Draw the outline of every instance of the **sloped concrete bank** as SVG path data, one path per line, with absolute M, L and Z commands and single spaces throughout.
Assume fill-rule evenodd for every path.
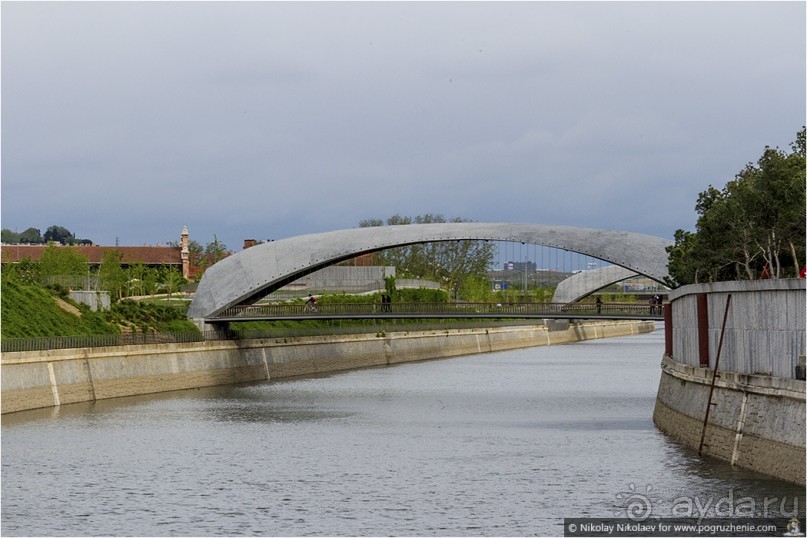
M 655 330 L 654 322 L 615 321 L 506 327 L 335 336 L 301 337 L 166 344 L 6 353 L 2 358 L 2 414 L 6 413 L 104 399 L 210 386 L 281 378 L 527 347 L 567 343 L 593 339 L 645 333 Z

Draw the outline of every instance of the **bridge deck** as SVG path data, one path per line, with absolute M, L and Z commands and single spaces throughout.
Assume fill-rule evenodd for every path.
M 400 303 L 388 304 L 370 303 L 364 304 L 346 303 L 342 304 L 319 304 L 314 307 L 299 304 L 267 305 L 242 305 L 229 308 L 209 320 L 217 322 L 283 320 L 338 319 L 424 319 L 447 318 L 488 319 L 510 318 L 565 319 L 657 320 L 664 320 L 660 306 L 632 303 L 605 303 L 598 307 L 592 304 L 530 303 Z

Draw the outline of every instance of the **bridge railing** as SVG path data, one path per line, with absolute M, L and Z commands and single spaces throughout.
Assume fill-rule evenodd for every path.
M 657 305 L 638 303 L 603 303 L 599 305 L 591 303 L 484 303 L 478 302 L 444 303 L 402 302 L 397 303 L 320 303 L 314 306 L 306 304 L 237 305 L 224 310 L 215 317 L 219 319 L 258 318 L 274 319 L 310 317 L 381 317 L 410 316 L 444 318 L 459 317 L 520 317 L 524 316 L 537 317 L 543 315 L 557 317 L 565 314 L 577 317 L 584 315 L 593 317 L 638 316 L 661 317 L 661 308 Z
M 314 310 L 304 305 L 264 305 L 236 306 L 222 312 L 218 317 L 230 319 L 249 319 L 318 318 L 322 319 L 354 316 L 375 319 L 406 317 L 445 319 L 456 318 L 488 318 L 477 323 L 493 324 L 498 323 L 490 318 L 510 319 L 536 317 L 560 317 L 564 315 L 589 318 L 623 316 L 645 316 L 658 319 L 661 315 L 660 307 L 641 303 L 603 303 L 598 310 L 597 305 L 589 303 L 398 303 L 328 304 L 318 304 Z M 308 328 L 295 329 L 279 328 L 276 333 L 263 330 L 253 331 L 222 331 L 88 335 L 33 338 L 0 338 L 0 349 L 3 353 L 12 352 L 76 348 L 192 342 L 290 335 L 309 335 Z M 367 327 L 343 328 L 318 328 L 310 328 L 310 334 L 329 334 L 331 330 L 341 334 L 345 331 L 366 331 Z M 459 327 L 466 326 L 473 321 L 458 322 Z M 442 321 L 439 327 L 445 328 L 446 323 Z

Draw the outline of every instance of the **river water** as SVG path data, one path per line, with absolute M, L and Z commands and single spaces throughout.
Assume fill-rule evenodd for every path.
M 12 414 L 2 419 L 2 532 L 3 536 L 128 535 L 163 536 L 208 535 L 491 536 L 563 535 L 563 517 L 613 517 L 640 510 L 646 517 L 748 515 L 775 517 L 804 517 L 804 489 L 699 456 L 655 430 L 652 415 L 663 349 L 663 332 L 360 370 L 315 377 L 185 391 Z

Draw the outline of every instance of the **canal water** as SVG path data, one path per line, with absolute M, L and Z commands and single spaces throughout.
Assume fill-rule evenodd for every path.
M 150 536 L 297 536 L 320 535 L 379 536 L 498 536 L 563 535 L 563 517 L 615 517 L 727 516 L 804 517 L 804 489 L 707 459 L 667 438 L 653 426 L 652 417 L 664 334 L 657 333 L 368 369 L 308 378 L 186 391 L 13 414 L 2 418 L 2 534 L 6 536 L 127 535 Z

